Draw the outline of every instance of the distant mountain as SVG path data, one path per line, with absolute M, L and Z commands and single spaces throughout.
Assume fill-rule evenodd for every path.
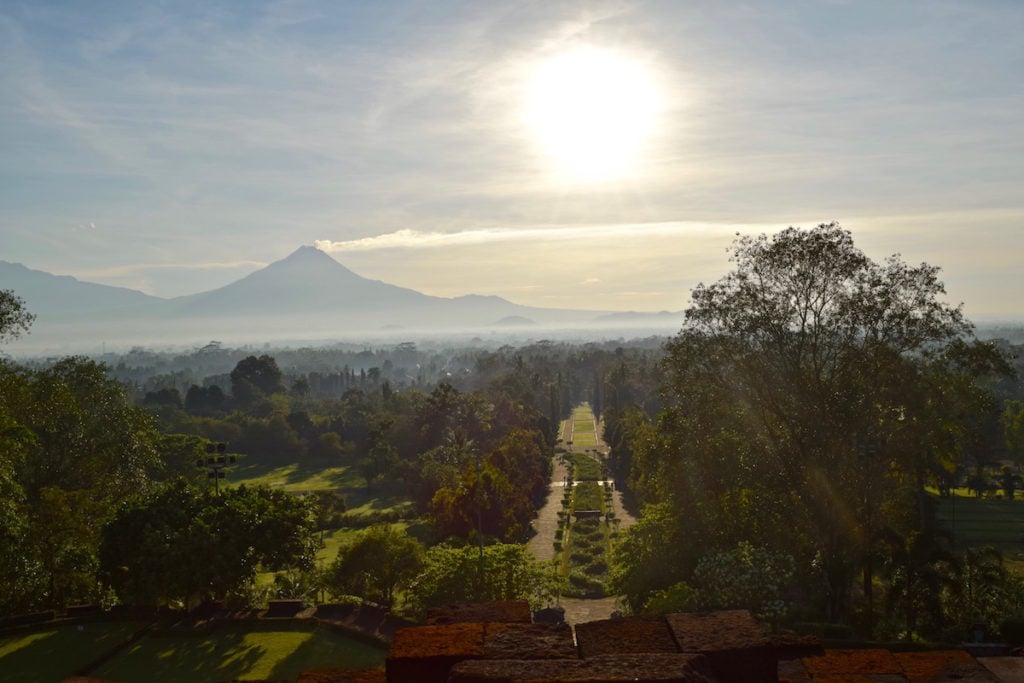
M 672 312 L 668 311 L 652 312 L 643 312 L 628 311 L 608 313 L 594 317 L 594 322 L 605 324 L 629 324 L 658 325 L 667 324 L 681 326 L 684 315 L 683 311 Z
M 124 311 L 158 303 L 163 300 L 135 290 L 80 281 L 70 276 L 58 276 L 42 271 L 31 269 L 19 263 L 0 261 L 0 288 L 12 290 L 25 301 L 28 309 L 41 318 L 93 315 L 102 312 Z
M 214 316 L 288 315 L 341 311 L 352 312 L 414 307 L 428 304 L 432 298 L 416 291 L 361 277 L 315 247 L 304 245 L 288 256 L 224 287 L 171 301 L 172 310 L 177 314 L 188 316 Z
M 48 344 L 56 349 L 68 350 L 102 342 L 122 345 L 188 343 L 213 338 L 242 342 L 342 339 L 357 335 L 371 337 L 384 331 L 443 332 L 541 327 L 558 328 L 588 328 L 668 327 L 678 325 L 680 314 L 609 313 L 605 311 L 536 308 L 518 305 L 500 297 L 471 294 L 452 298 L 439 297 L 359 276 L 325 253 L 311 246 L 304 246 L 287 256 L 231 284 L 198 294 L 165 300 L 128 289 L 98 285 L 29 269 L 22 265 L 0 262 L 0 288 L 13 289 L 38 317 L 24 345 Z
M 515 327 L 532 326 L 538 324 L 534 320 L 521 316 L 514 315 L 510 316 L 507 316 L 495 322 L 494 325 L 501 327 Z

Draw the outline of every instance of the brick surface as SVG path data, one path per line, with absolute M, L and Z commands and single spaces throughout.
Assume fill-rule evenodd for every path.
M 576 637 L 580 658 L 588 658 L 603 655 L 662 653 L 678 653 L 679 649 L 665 620 L 660 617 L 637 616 L 580 623 L 576 625 Z
M 983 682 L 997 681 L 988 671 L 964 650 L 943 650 L 941 651 L 913 652 L 892 653 L 900 665 L 906 678 L 913 683 L 944 683 L 948 681 Z
M 463 660 L 483 657 L 484 624 L 480 623 L 457 623 L 448 625 L 430 625 L 400 629 L 395 634 L 386 662 L 387 681 L 391 683 L 415 681 L 425 683 L 444 683 L 452 666 Z
M 384 670 L 380 669 L 363 671 L 355 671 L 339 669 L 321 669 L 302 672 L 295 683 L 385 683 L 386 679 Z
M 577 659 L 577 652 L 572 629 L 568 624 L 517 624 L 491 623 L 485 625 L 483 656 L 488 659 Z
M 807 670 L 818 680 L 818 676 L 863 675 L 902 675 L 903 670 L 897 659 L 890 651 L 882 649 L 835 649 L 826 650 L 824 655 L 806 658 L 802 660 Z
M 707 613 L 679 613 L 667 615 L 666 621 L 681 651 L 704 654 L 707 658 L 713 672 L 721 681 L 743 681 L 747 683 L 775 683 L 778 679 L 777 659 L 775 646 L 768 636 L 766 627 L 754 619 L 745 609 Z
M 664 654 L 636 654 L 598 657 L 588 660 L 486 660 L 466 661 L 454 666 L 449 683 L 621 683 L 639 681 L 666 683 L 716 683 L 709 673 L 703 658 L 698 655 Z

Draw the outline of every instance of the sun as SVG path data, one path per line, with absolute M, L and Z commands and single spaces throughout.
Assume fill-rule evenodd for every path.
M 552 162 L 551 170 L 564 180 L 583 183 L 606 182 L 622 179 L 633 172 L 654 130 L 660 103 L 655 82 L 650 69 L 640 61 L 618 52 L 592 47 L 581 47 L 538 63 L 529 80 L 525 111 L 527 125 L 545 156 Z

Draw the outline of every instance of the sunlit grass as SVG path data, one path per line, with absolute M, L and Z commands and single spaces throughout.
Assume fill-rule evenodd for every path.
M 327 667 L 362 669 L 382 667 L 385 654 L 383 650 L 350 639 L 336 632 L 303 624 L 263 624 L 234 627 L 221 626 L 208 638 L 174 637 L 144 638 L 93 673 L 97 677 L 125 683 L 160 680 L 164 683 L 218 681 L 240 679 L 294 680 L 303 670 Z
M 249 486 L 263 485 L 273 488 L 282 488 L 289 491 L 310 491 L 357 487 L 364 483 L 350 468 L 342 466 L 322 467 L 294 464 L 272 467 L 261 465 L 241 465 L 228 472 L 227 481 L 229 485 L 245 484 Z
M 29 682 L 51 683 L 72 675 L 105 652 L 110 650 L 127 640 L 142 624 L 134 622 L 98 622 L 79 625 L 68 625 L 4 638 L 0 638 L 0 683 Z

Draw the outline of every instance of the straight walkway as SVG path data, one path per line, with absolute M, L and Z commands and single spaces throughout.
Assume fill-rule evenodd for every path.
M 536 532 L 527 545 L 528 549 L 538 560 L 549 561 L 555 558 L 554 546 L 555 532 L 559 527 L 557 512 L 562 509 L 561 502 L 568 469 L 557 457 L 554 462 L 554 466 L 547 500 L 532 525 Z M 573 624 L 609 618 L 617 608 L 615 596 L 598 599 L 561 598 L 560 604 L 565 610 L 565 618 L 568 623 Z M 637 521 L 623 506 L 619 486 L 615 485 L 612 498 L 614 511 L 619 522 L 618 528 L 623 530 Z M 606 456 L 609 450 L 602 438 L 602 425 L 595 421 L 594 427 L 597 443 L 597 447 L 588 449 Z M 564 444 L 573 439 L 573 417 L 563 420 L 561 434 Z

